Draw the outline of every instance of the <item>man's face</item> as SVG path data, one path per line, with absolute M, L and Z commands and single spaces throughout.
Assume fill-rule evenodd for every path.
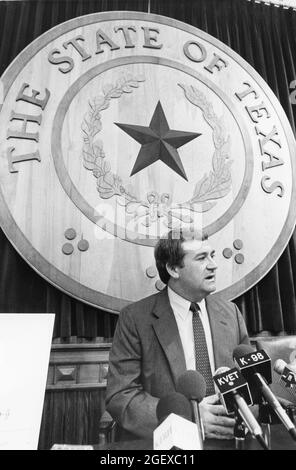
M 176 267 L 176 271 L 178 275 L 177 281 L 180 292 L 182 292 L 184 297 L 192 301 L 199 301 L 201 300 L 216 289 L 216 272 L 217 266 L 214 260 L 215 251 L 213 250 L 208 241 L 191 240 L 183 242 L 182 247 L 185 254 L 183 260 L 183 267 Z

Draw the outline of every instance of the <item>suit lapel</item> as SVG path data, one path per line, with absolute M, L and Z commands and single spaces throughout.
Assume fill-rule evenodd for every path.
M 211 329 L 215 363 L 215 369 L 227 365 L 223 363 L 225 354 L 225 342 L 226 338 L 225 334 L 225 330 L 228 326 L 221 309 L 212 296 L 208 296 L 206 299 L 206 306 L 208 314 Z
M 155 317 L 152 323 L 155 333 L 161 345 L 169 363 L 175 386 L 180 375 L 186 371 L 186 366 L 184 353 L 175 317 L 168 298 L 167 288 L 158 295 L 157 300 L 152 313 L 153 313 Z

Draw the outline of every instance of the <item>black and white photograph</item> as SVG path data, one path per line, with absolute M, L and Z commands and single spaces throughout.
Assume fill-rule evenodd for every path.
M 202 451 L 296 450 L 296 0 L 0 0 L 0 451 L 83 450 L 100 465 L 117 465 L 134 468 L 140 465 L 197 465 Z

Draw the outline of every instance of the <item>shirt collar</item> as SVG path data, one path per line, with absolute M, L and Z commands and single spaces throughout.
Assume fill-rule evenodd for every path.
M 178 314 L 184 321 L 190 312 L 190 308 L 191 302 L 178 294 L 168 286 L 167 291 L 168 291 L 168 295 L 171 306 L 175 314 Z M 197 303 L 201 309 L 201 313 L 203 313 L 205 308 L 205 299 L 201 300 L 203 301 Z

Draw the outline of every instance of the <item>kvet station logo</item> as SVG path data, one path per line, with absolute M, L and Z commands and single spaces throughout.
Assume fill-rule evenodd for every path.
M 205 229 L 216 252 L 218 266 L 216 294 L 232 300 L 260 280 L 275 263 L 287 244 L 295 223 L 295 142 L 289 123 L 278 101 L 262 78 L 239 56 L 224 44 L 200 30 L 169 18 L 134 12 L 106 12 L 80 17 L 57 26 L 38 38 L 19 55 L 2 76 L 3 102 L 0 113 L 0 148 L 1 226 L 15 247 L 31 266 L 49 281 L 69 294 L 91 304 L 116 312 L 127 303 L 163 289 L 154 264 L 153 248 L 158 238 L 169 230 L 183 227 Z

